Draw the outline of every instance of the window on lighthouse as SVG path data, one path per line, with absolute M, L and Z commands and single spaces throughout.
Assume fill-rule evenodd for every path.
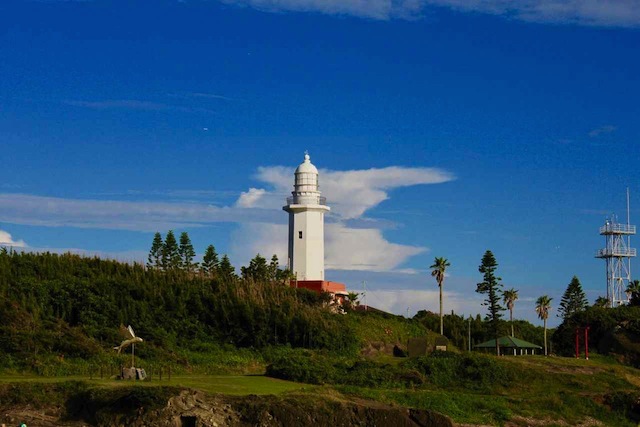
M 301 231 L 299 231 L 299 239 L 302 239 L 303 237 L 303 232 Z

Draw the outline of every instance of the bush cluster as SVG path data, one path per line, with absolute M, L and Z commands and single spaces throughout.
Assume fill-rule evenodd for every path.
M 371 360 L 358 360 L 336 359 L 321 353 L 310 351 L 293 351 L 274 360 L 267 368 L 267 375 L 278 378 L 315 384 L 339 384 L 366 387 L 414 387 L 426 384 L 446 388 L 463 387 L 467 389 L 483 390 L 498 385 L 508 386 L 515 375 L 499 363 L 493 357 L 480 354 L 462 354 L 447 352 L 435 352 L 430 355 L 407 360 L 397 365 L 379 363 Z
M 114 352 L 110 349 L 122 340 L 118 333 L 119 324 L 131 324 L 138 335 L 144 338 L 146 344 L 136 347 L 136 355 L 149 360 L 159 359 L 178 360 L 176 354 L 228 345 L 237 348 L 262 348 L 275 345 L 330 350 L 336 352 L 354 352 L 357 344 L 353 330 L 343 325 L 339 316 L 334 315 L 324 306 L 322 297 L 305 290 L 297 290 L 277 282 L 257 281 L 252 278 L 209 276 L 183 271 L 160 271 L 139 265 L 67 254 L 0 252 L 0 346 L 3 350 L 0 360 L 4 366 L 35 368 L 44 355 L 52 355 L 63 361 L 70 358 L 99 359 Z
M 614 308 L 590 307 L 565 319 L 555 332 L 552 338 L 555 352 L 569 357 L 575 353 L 575 338 L 576 328 L 589 326 L 589 346 L 591 351 L 596 351 L 602 354 L 618 354 L 628 363 L 636 367 L 640 367 L 640 346 L 638 342 L 640 338 L 640 307 L 625 305 Z

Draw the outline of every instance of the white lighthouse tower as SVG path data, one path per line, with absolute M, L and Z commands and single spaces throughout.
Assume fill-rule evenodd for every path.
M 310 161 L 310 156 L 305 151 L 304 162 L 299 165 L 295 172 L 295 181 L 293 195 L 287 198 L 287 205 L 282 208 L 289 213 L 289 233 L 288 248 L 289 268 L 299 281 L 325 281 L 324 260 L 324 214 L 330 210 L 319 190 L 318 177 L 318 170 Z

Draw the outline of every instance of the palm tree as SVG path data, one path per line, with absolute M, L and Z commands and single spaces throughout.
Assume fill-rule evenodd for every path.
M 431 275 L 435 278 L 438 284 L 439 288 L 440 315 L 440 334 L 443 335 L 443 296 L 442 285 L 444 281 L 446 268 L 450 266 L 448 260 L 442 257 L 435 257 L 434 264 L 428 267 L 432 269 Z
M 609 302 L 607 298 L 602 296 L 598 296 L 593 305 L 595 307 L 603 308 L 607 308 L 609 306 Z
M 512 288 L 503 292 L 503 300 L 510 312 L 510 320 L 512 332 L 511 336 L 514 337 L 513 314 L 514 303 L 518 298 L 518 290 Z
M 547 321 L 550 309 L 551 309 L 551 303 L 552 299 L 547 295 L 543 295 L 537 299 L 536 303 L 536 307 L 535 309 L 538 315 L 538 317 L 544 321 L 544 344 L 545 356 L 548 354 L 547 349 Z
M 359 295 L 358 293 L 350 292 L 346 296 L 347 302 L 346 306 L 350 309 L 354 309 L 358 304 L 359 303 L 358 299 Z
M 634 280 L 629 282 L 626 292 L 628 296 L 630 305 L 640 305 L 640 280 Z

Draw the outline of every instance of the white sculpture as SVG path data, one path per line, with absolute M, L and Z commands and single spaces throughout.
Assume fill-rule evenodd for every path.
M 142 338 L 136 336 L 130 324 L 128 327 L 124 327 L 122 324 L 119 331 L 121 335 L 125 338 L 119 346 L 115 346 L 113 350 L 117 350 L 119 354 L 123 349 L 131 345 L 135 346 L 135 343 L 143 342 Z

